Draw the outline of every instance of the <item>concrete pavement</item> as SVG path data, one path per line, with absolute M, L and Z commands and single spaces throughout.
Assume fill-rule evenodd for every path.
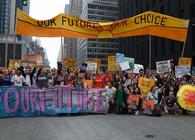
M 161 117 L 138 116 L 124 115 L 119 115 L 109 114 L 107 115 L 82 115 L 74 116 L 42 117 L 20 118 L 8 118 L 0 119 L 0 140 L 112 140 L 148 140 L 152 139 L 157 140 L 195 140 L 195 115 L 189 116 L 169 116 L 165 115 Z

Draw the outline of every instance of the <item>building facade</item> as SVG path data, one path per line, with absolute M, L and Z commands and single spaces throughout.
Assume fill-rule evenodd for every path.
M 193 64 L 195 64 L 195 40 L 193 39 L 195 36 L 195 1 L 193 0 L 138 0 L 118 0 L 119 4 L 119 17 L 120 19 L 127 18 L 131 17 L 146 11 L 153 11 L 172 16 L 180 18 L 189 19 L 190 19 L 190 22 L 188 34 L 185 51 L 184 54 L 185 57 L 192 57 L 193 59 Z M 119 51 L 123 53 L 127 56 L 134 57 L 136 62 L 144 65 L 147 67 L 149 63 L 149 37 L 147 36 L 141 36 L 139 37 L 138 37 L 121 38 L 119 42 L 120 43 L 120 47 Z M 169 59 L 173 59 L 175 60 L 175 64 L 177 64 L 178 57 L 180 57 L 182 52 L 183 44 L 182 42 L 156 37 L 152 36 L 151 40 L 152 46 L 152 67 L 155 68 L 155 62 L 157 61 Z
M 77 48 L 77 39 L 75 38 L 65 38 L 64 41 L 64 48 L 65 46 L 64 52 L 65 50 L 64 58 L 72 58 L 76 59 L 77 55 L 76 53 L 77 51 L 76 52 Z M 82 9 L 82 0 L 70 0 L 69 3 L 69 5 L 66 5 L 65 8 L 65 13 L 73 16 L 79 17 L 81 13 Z
M 1 0 L 0 3 L 0 66 L 6 67 L 9 61 L 9 59 L 21 59 L 22 47 L 21 36 L 15 36 L 15 32 L 16 22 L 15 23 L 16 17 L 16 8 L 20 8 L 21 9 L 23 8 L 22 3 L 22 1 L 14 0 Z
M 118 49 L 118 39 L 78 39 L 77 44 L 77 63 L 78 67 L 82 62 L 86 60 L 92 60 L 96 59 L 101 61 L 101 67 L 103 68 L 107 67 L 107 57 L 110 55 L 115 55 Z M 91 21 L 100 22 L 105 22 L 114 21 L 118 20 L 118 1 L 116 0 L 83 0 L 82 12 L 80 18 L 86 19 Z

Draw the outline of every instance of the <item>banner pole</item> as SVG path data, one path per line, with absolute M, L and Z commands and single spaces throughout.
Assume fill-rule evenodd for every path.
M 16 30 L 17 26 L 17 7 L 15 7 L 15 22 L 14 35 L 14 40 L 13 53 L 13 58 L 15 62 L 16 56 L 16 38 L 17 40 L 16 36 L 17 38 L 16 33 L 17 28 Z
M 181 57 L 185 56 L 184 55 L 186 44 L 188 33 L 187 33 L 186 37 L 183 43 L 182 54 L 181 52 Z M 188 31 L 189 29 L 189 18 L 188 20 Z
M 151 61 L 152 58 L 152 51 L 151 44 L 152 46 L 151 41 L 151 35 L 149 35 L 149 64 L 148 69 L 152 69 L 151 68 L 152 59 Z
M 185 48 L 186 44 L 186 39 L 183 44 L 182 52 L 181 57 L 185 56 L 184 55 Z

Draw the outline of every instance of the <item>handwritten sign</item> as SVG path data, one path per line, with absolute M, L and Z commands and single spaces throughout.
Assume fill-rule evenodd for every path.
M 117 71 L 118 67 L 117 69 L 116 60 L 116 56 L 108 56 L 108 69 L 109 71 L 113 71 L 113 72 Z
M 139 74 L 140 69 L 144 69 L 144 66 L 139 64 L 134 64 L 134 66 L 133 73 L 138 74 Z
M 96 72 L 97 68 L 97 63 L 91 62 L 87 62 L 87 71 L 91 71 Z
M 176 78 L 181 78 L 185 75 L 190 75 L 190 67 L 188 66 L 175 66 L 175 74 Z
M 170 60 L 165 60 L 167 61 L 160 61 L 156 62 L 156 65 L 157 73 L 162 73 L 171 72 L 171 67 Z
M 63 65 L 67 68 L 72 69 L 70 70 L 75 70 L 76 66 L 76 59 L 71 58 L 68 58 L 64 59 Z
M 142 92 L 142 94 L 146 94 L 145 95 L 149 93 L 151 89 L 152 85 L 153 86 L 155 82 L 153 79 L 140 77 L 138 82 L 138 86 Z
M 50 88 L 46 90 L 40 90 L 35 88 L 29 87 L 0 87 L 0 117 L 22 116 L 26 116 L 26 117 L 30 116 L 45 115 L 56 115 L 62 113 L 77 113 L 81 112 L 94 113 L 104 113 L 106 109 L 105 110 L 106 98 L 106 90 L 102 89 L 100 89 L 78 90 L 70 87 L 60 87 Z
M 126 62 L 126 60 L 129 64 L 131 70 L 135 69 L 134 68 L 134 60 L 135 62 L 134 58 L 126 57 L 124 57 L 124 61 Z
M 192 58 L 188 58 L 180 57 L 179 60 L 178 66 L 191 66 L 192 60 Z
M 130 68 L 129 63 L 127 62 L 123 62 L 119 64 L 122 71 L 129 70 Z
M 124 54 L 118 53 L 116 53 L 116 63 L 119 64 L 123 62 L 124 62 Z

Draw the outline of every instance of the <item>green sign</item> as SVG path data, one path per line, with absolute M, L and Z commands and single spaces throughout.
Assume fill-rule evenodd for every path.
M 134 58 L 126 57 L 123 59 L 128 62 L 130 67 L 130 69 L 132 69 L 133 71 L 134 67 Z

